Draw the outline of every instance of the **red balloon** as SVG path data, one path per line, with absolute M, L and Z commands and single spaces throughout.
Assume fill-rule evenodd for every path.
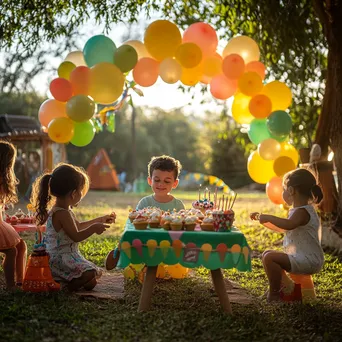
M 70 74 L 70 80 L 73 90 L 74 95 L 86 95 L 86 97 L 89 93 L 89 88 L 90 70 L 91 69 L 86 66 L 77 66 Z
M 50 91 L 54 98 L 58 101 L 62 102 L 66 102 L 72 97 L 73 93 L 72 87 L 71 83 L 67 80 L 63 78 L 57 78 L 53 80 L 52 80 L 50 84 Z
M 278 205 L 283 204 L 285 204 L 285 202 L 282 195 L 283 191 L 283 181 L 282 177 L 274 177 L 267 183 L 266 188 L 266 192 L 268 197 L 273 203 Z

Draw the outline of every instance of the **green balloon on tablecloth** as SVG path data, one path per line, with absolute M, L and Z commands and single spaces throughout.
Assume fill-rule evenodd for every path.
M 88 145 L 93 139 L 95 135 L 95 128 L 93 122 L 90 120 L 85 122 L 79 123 L 75 122 L 74 125 L 74 135 L 71 141 L 70 142 L 74 145 L 78 147 L 82 147 Z

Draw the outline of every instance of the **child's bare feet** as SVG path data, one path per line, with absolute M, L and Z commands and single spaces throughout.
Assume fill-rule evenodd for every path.
M 270 302 L 280 302 L 281 300 L 280 291 L 268 291 L 267 297 L 267 301 Z

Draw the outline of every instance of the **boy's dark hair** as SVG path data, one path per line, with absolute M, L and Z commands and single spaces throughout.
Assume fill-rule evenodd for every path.
M 0 141 L 0 194 L 0 204 L 13 204 L 18 201 L 16 189 L 16 185 L 19 183 L 15 175 L 14 170 L 14 166 L 16 159 L 17 153 L 14 145 L 6 141 Z
M 173 171 L 176 180 L 179 176 L 182 168 L 182 166 L 180 162 L 174 158 L 166 155 L 161 155 L 163 156 L 152 157 L 148 165 L 148 175 L 151 179 L 154 170 L 169 171 L 169 172 Z
M 317 183 L 316 177 L 313 174 L 313 173 L 306 169 L 297 169 L 288 173 L 284 177 L 283 184 L 287 187 L 291 186 L 297 190 L 298 192 L 312 200 L 314 203 L 318 204 L 322 201 L 323 197 L 323 193 L 321 187 Z
M 42 224 L 47 220 L 48 214 L 48 210 L 52 197 L 50 196 L 59 197 L 63 197 L 75 190 L 80 190 L 83 196 L 86 194 L 89 188 L 89 177 L 83 169 L 69 164 L 61 163 L 55 167 L 52 173 L 45 173 L 35 181 L 31 198 L 31 202 L 35 208 L 38 224 Z

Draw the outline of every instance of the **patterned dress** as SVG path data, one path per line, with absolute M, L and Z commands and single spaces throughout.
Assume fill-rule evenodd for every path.
M 20 236 L 19 235 L 12 226 L 3 220 L 2 211 L 3 209 L 1 205 L 0 208 L 0 250 L 4 250 L 12 248 L 16 246 L 21 240 Z
M 90 270 L 95 270 L 98 278 L 100 277 L 102 273 L 101 269 L 91 262 L 85 259 L 79 252 L 78 243 L 74 242 L 62 229 L 58 232 L 53 228 L 52 217 L 55 212 L 66 209 L 54 207 L 51 211 L 47 220 L 45 237 L 46 249 L 50 256 L 50 260 L 49 261 L 52 274 L 55 280 L 69 282 L 73 279 L 81 277 L 84 272 Z M 74 212 L 70 211 L 72 215 L 74 218 Z

